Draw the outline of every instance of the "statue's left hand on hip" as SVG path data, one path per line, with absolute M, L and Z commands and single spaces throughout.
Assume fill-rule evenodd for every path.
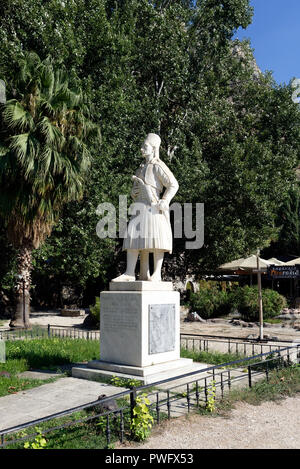
M 166 200 L 162 199 L 160 201 L 159 199 L 158 205 L 158 209 L 164 212 L 164 211 L 168 211 L 169 209 L 169 204 Z

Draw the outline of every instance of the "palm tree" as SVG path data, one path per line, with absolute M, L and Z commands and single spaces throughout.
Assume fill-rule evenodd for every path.
M 91 156 L 87 145 L 90 134 L 99 139 L 99 128 L 91 122 L 88 109 L 84 102 L 82 90 L 71 89 L 66 71 L 56 68 L 50 58 L 43 61 L 34 53 L 28 53 L 20 64 L 19 71 L 14 88 L 14 97 L 0 106 L 0 215 L 6 223 L 8 239 L 18 250 L 18 273 L 16 281 L 17 307 L 10 324 L 11 327 L 29 327 L 31 273 L 32 267 L 32 251 L 40 246 L 50 233 L 58 218 L 64 204 L 82 197 L 87 169 L 90 164 Z

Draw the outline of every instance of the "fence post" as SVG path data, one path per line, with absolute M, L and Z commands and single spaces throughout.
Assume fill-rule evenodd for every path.
M 136 405 L 136 391 L 134 387 L 131 388 L 130 399 L 130 417 L 131 423 L 132 423 L 134 416 L 133 410 Z M 133 430 L 131 430 L 131 436 L 133 436 Z
M 124 441 L 124 419 L 123 412 L 124 411 L 120 410 L 120 442 L 123 443 Z
M 159 401 L 159 392 L 157 392 L 156 397 L 156 412 L 157 416 L 156 414 L 157 424 L 161 423 L 160 422 L 160 416 Z
M 168 419 L 170 419 L 170 392 L 171 391 L 167 390 L 167 405 Z
M 187 384 L 187 400 L 188 412 L 190 412 L 190 390 L 188 382 Z
M 107 447 L 110 443 L 111 439 L 111 435 L 110 422 L 109 415 L 108 413 L 106 420 L 106 433 Z
M 48 334 L 48 338 L 50 338 L 50 324 L 48 324 L 47 329 Z
M 253 387 L 252 386 L 252 382 L 251 369 L 251 365 L 249 365 L 248 368 L 248 378 L 249 388 Z

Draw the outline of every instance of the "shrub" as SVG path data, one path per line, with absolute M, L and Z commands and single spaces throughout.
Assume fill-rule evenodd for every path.
M 229 294 L 225 291 L 219 290 L 216 285 L 212 286 L 210 284 L 209 288 L 202 288 L 199 292 L 191 294 L 189 304 L 190 310 L 198 313 L 202 318 L 207 319 L 213 317 L 217 317 L 228 314 L 231 308 L 230 302 L 230 298 Z
M 133 410 L 133 418 L 131 422 L 131 428 L 134 438 L 139 441 L 144 441 L 150 434 L 151 430 L 154 420 L 150 413 L 149 408 L 150 402 L 145 393 L 136 398 L 136 404 Z
M 253 321 L 258 321 L 259 317 L 258 298 L 258 290 L 257 286 L 245 286 L 235 289 L 231 294 L 231 303 L 239 312 L 244 320 Z M 262 293 L 263 313 L 264 319 L 272 318 L 280 314 L 281 310 L 285 307 L 287 303 L 285 297 L 273 290 L 269 289 L 263 289 Z
M 257 286 L 251 286 L 237 287 L 230 291 L 219 290 L 218 285 L 211 285 L 207 286 L 203 285 L 203 287 L 199 292 L 191 294 L 189 302 L 190 311 L 194 311 L 199 314 L 202 318 L 207 319 L 228 314 L 237 309 L 244 320 L 251 321 L 258 321 L 259 317 L 258 308 L 258 290 Z M 286 298 L 274 290 L 268 289 L 262 289 L 263 311 L 264 319 L 271 319 L 279 315 L 281 311 L 287 304 Z
M 95 297 L 95 305 L 89 307 L 94 325 L 99 328 L 100 324 L 100 297 Z

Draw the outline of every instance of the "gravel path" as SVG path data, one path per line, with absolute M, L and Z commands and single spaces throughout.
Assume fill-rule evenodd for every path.
M 220 417 L 192 415 L 165 422 L 154 428 L 152 435 L 146 443 L 135 445 L 119 445 L 118 448 L 135 449 L 239 449 L 300 449 L 300 396 L 297 396 L 274 402 L 266 402 L 258 406 L 253 406 L 239 401 L 227 417 Z

